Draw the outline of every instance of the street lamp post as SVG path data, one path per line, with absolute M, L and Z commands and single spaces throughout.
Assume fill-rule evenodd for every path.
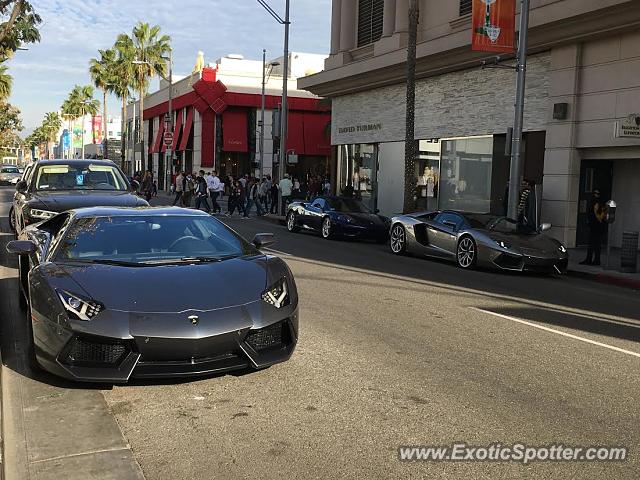
M 266 50 L 263 49 L 262 83 L 261 102 L 261 110 L 260 133 L 260 162 L 259 169 L 260 179 L 262 179 L 264 175 L 264 151 L 265 129 L 265 108 L 266 96 L 265 91 L 267 82 L 271 73 L 271 68 L 279 65 L 279 62 L 271 62 L 269 65 L 269 74 L 266 73 L 267 66 L 266 65 Z
M 283 177 L 284 171 L 286 164 L 286 145 L 288 122 L 288 86 L 289 54 L 290 7 L 290 0 L 286 0 L 285 11 L 285 18 L 283 19 L 267 4 L 265 0 L 257 0 L 260 5 L 279 23 L 285 27 L 284 40 L 283 82 L 282 101 L 282 106 L 280 118 L 281 127 L 280 132 L 279 164 L 278 173 L 278 183 Z M 281 197 L 281 191 L 278 196 L 279 204 L 282 204 Z

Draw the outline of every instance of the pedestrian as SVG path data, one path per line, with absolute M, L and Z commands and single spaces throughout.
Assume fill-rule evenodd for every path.
M 244 200 L 243 190 L 240 181 L 235 181 L 230 189 L 230 193 L 228 203 L 229 207 L 228 216 L 232 216 L 237 207 L 239 214 L 244 214 L 242 207 L 242 203 Z
M 249 218 L 249 213 L 254 203 L 254 198 L 256 182 L 251 178 L 247 179 L 245 193 L 244 216 L 245 218 Z
M 191 209 L 192 200 L 195 188 L 194 176 L 190 173 L 186 175 L 184 182 L 183 206 Z
M 524 180 L 521 192 L 517 211 L 518 215 L 518 228 L 520 231 L 527 232 L 537 231 L 536 220 L 536 208 L 535 195 L 534 191 L 535 187 L 534 182 L 529 180 Z
M 281 210 L 283 215 L 286 211 L 287 207 L 291 200 L 293 184 L 290 178 L 289 174 L 285 174 L 284 178 L 279 182 L 278 188 L 280 191 L 282 198 Z
M 274 180 L 271 184 L 270 195 L 271 193 L 271 202 L 270 213 L 272 214 L 276 214 L 278 209 L 278 186 Z
M 158 193 L 157 182 L 154 178 L 153 182 L 152 191 L 152 195 L 153 197 L 157 197 Z
M 589 241 L 586 259 L 579 263 L 582 265 L 592 265 L 597 266 L 601 265 L 601 248 L 602 236 L 606 230 L 606 208 L 601 199 L 600 191 L 597 189 L 593 191 L 593 196 L 587 214 L 587 219 L 589 230 Z
M 219 197 L 221 191 L 223 191 L 224 187 L 217 174 L 215 169 L 210 176 L 211 177 L 210 184 L 208 178 L 208 186 L 211 199 L 213 213 L 221 213 L 221 208 L 217 202 L 217 198 Z
M 184 176 L 181 170 L 175 178 L 174 184 L 175 198 L 173 204 L 174 207 L 177 203 L 182 201 L 182 198 L 184 190 Z
M 151 171 L 147 170 L 144 175 L 142 183 L 142 189 L 144 193 L 146 201 L 148 202 L 151 200 L 153 191 L 153 179 Z
M 330 178 L 331 177 L 327 176 L 324 181 L 323 190 L 323 194 L 326 195 L 331 195 L 331 185 Z
M 262 209 L 264 215 L 268 210 L 268 199 L 269 194 L 267 187 L 267 181 L 266 177 L 263 177 L 258 188 L 259 199 Z
M 207 182 L 204 175 L 206 173 L 201 169 L 197 178 L 196 179 L 196 188 L 195 192 L 196 200 L 195 208 L 199 210 L 202 205 L 206 212 L 210 213 L 210 209 L 208 203 L 208 196 Z

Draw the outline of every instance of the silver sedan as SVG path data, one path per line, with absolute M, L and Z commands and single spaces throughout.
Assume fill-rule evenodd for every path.
M 535 271 L 561 274 L 566 272 L 568 261 L 568 252 L 563 244 L 541 232 L 550 228 L 548 223 L 536 230 L 510 224 L 504 217 L 486 214 L 472 214 L 455 211 L 437 211 L 401 215 L 391 218 L 390 243 L 391 251 L 395 254 L 411 253 L 455 261 L 462 269 L 471 269 L 477 266 L 516 271 Z

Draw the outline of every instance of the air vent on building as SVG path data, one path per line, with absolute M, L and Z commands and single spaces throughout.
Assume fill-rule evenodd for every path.
M 359 0 L 358 5 L 358 47 L 364 46 L 375 42 L 382 36 L 383 26 L 383 22 L 384 0 Z
M 460 0 L 460 4 L 459 13 L 460 16 L 464 16 L 472 13 L 472 0 Z

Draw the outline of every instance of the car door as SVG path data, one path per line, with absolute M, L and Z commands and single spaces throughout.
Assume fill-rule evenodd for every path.
M 326 207 L 326 201 L 321 197 L 317 197 L 309 204 L 307 208 L 308 216 L 308 223 L 309 227 L 317 231 L 319 231 L 321 228 L 322 221 Z
M 440 212 L 435 218 L 431 225 L 432 230 L 431 232 L 433 246 L 444 256 L 450 256 L 455 255 L 457 239 L 457 233 L 463 222 L 463 218 L 458 214 L 451 212 Z

